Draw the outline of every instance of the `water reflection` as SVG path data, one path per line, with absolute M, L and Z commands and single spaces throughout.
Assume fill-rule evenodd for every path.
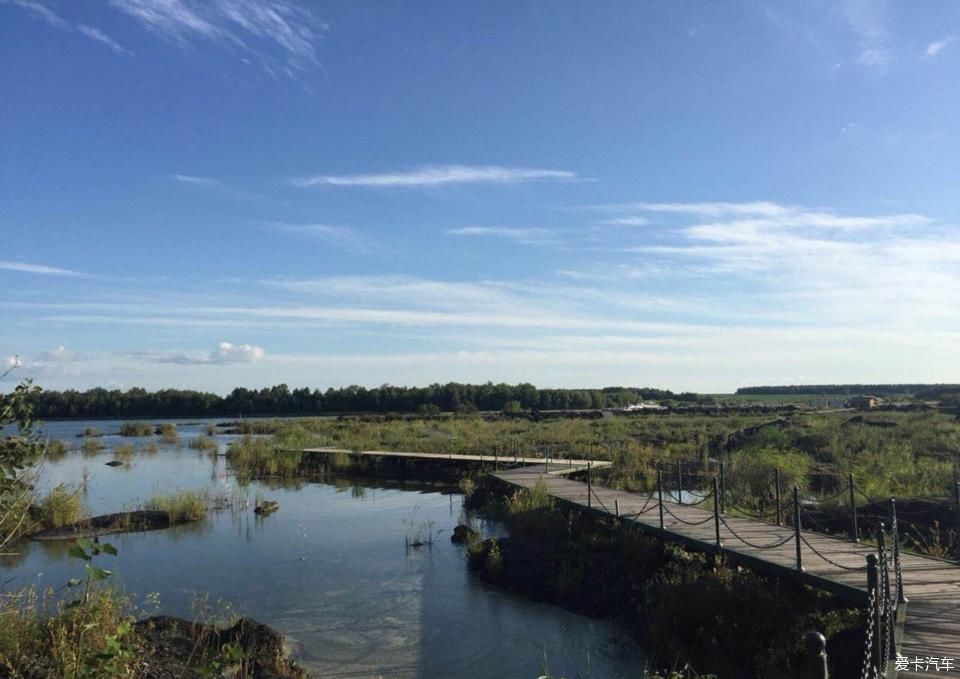
M 431 484 L 327 477 L 316 480 L 278 480 L 237 484 L 222 457 L 186 454 L 181 448 L 163 445 L 151 456 L 136 454 L 128 471 L 103 466 L 122 437 L 104 437 L 106 449 L 94 457 L 71 453 L 58 462 L 47 462 L 40 485 L 78 484 L 86 474 L 85 498 L 94 514 L 130 508 L 155 493 L 205 487 L 230 501 L 205 521 L 157 531 L 108 536 L 120 553 L 102 565 L 115 571 L 115 580 L 129 593 L 159 592 L 162 612 L 189 617 L 197 595 L 230 601 L 234 609 L 274 626 L 298 642 L 304 664 L 314 676 L 486 677 L 495 676 L 536 677 L 546 655 L 551 670 L 561 676 L 617 677 L 638 675 L 643 662 L 636 647 L 614 627 L 525 600 L 482 584 L 467 570 L 462 549 L 450 543 L 449 535 L 458 523 L 468 522 L 485 535 L 504 535 L 503 527 L 468 515 L 458 492 Z M 81 569 L 66 553 L 67 543 L 25 543 L 21 555 L 0 560 L 0 583 L 14 578 L 7 588 L 29 585 L 57 588 Z M 415 524 L 430 523 L 435 542 L 428 548 L 405 550 L 405 529 L 413 516 Z M 257 496 L 279 501 L 279 511 L 267 516 L 254 515 L 251 499 Z M 204 433 L 205 423 L 177 427 L 182 441 Z M 103 432 L 115 431 L 101 422 Z

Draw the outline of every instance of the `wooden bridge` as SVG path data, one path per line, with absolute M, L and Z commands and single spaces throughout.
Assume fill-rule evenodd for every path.
M 860 605 L 867 605 L 869 600 L 867 556 L 877 554 L 879 548 L 791 526 L 781 526 L 754 519 L 730 516 L 704 507 L 707 496 L 693 503 L 681 504 L 664 496 L 662 506 L 657 492 L 647 495 L 610 489 L 570 479 L 546 469 L 541 459 L 538 465 L 493 473 L 494 477 L 513 487 L 531 489 L 541 480 L 551 495 L 564 504 L 617 519 L 652 534 L 702 552 L 716 553 L 719 548 L 727 559 L 746 565 L 757 571 L 786 577 L 841 595 Z M 877 676 L 918 678 L 960 677 L 960 564 L 904 552 L 898 554 L 902 579 L 902 595 L 908 600 L 897 605 L 900 593 L 896 591 L 899 579 L 891 569 L 887 574 L 894 589 L 890 636 L 896 636 L 896 653 L 887 649 L 887 671 Z M 903 657 L 898 661 L 892 659 L 897 652 Z M 868 670 L 861 676 L 874 677 Z
M 796 527 L 728 514 L 706 503 L 717 495 L 707 494 L 681 504 L 665 490 L 647 495 L 597 486 L 590 481 L 591 471 L 611 466 L 611 462 L 504 455 L 430 453 L 374 450 L 357 451 L 334 448 L 309 448 L 303 452 L 475 464 L 493 466 L 492 476 L 511 487 L 531 489 L 542 480 L 551 496 L 563 504 L 617 520 L 664 539 L 704 553 L 722 552 L 726 559 L 743 564 L 756 571 L 793 579 L 838 595 L 867 608 L 876 639 L 886 639 L 865 648 L 864 670 L 859 677 L 870 679 L 898 677 L 906 679 L 960 678 L 960 564 L 900 551 L 896 538 L 887 550 L 877 547 Z M 587 483 L 567 478 L 570 473 L 587 471 Z
M 584 470 L 590 465 L 594 469 L 609 467 L 612 463 L 608 461 L 590 461 L 585 459 L 532 457 L 515 454 L 503 454 L 497 453 L 485 455 L 481 452 L 476 454 L 435 453 L 375 450 L 353 450 L 330 447 L 304 448 L 303 453 L 329 454 L 334 455 L 339 454 L 358 457 L 408 459 L 457 463 L 470 463 L 494 466 L 535 465 L 553 475 L 563 475 Z

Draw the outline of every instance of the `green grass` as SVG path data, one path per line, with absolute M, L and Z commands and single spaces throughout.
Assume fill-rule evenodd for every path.
M 164 443 L 172 444 L 178 442 L 178 435 L 175 423 L 164 423 L 157 426 L 155 431 L 161 438 Z
M 129 462 L 132 458 L 135 452 L 135 450 L 133 446 L 129 444 L 121 444 L 113 447 L 113 456 L 115 460 L 122 462 Z
M 195 449 L 205 451 L 216 452 L 218 449 L 218 444 L 211 436 L 199 436 L 190 440 L 189 447 Z
M 98 437 L 102 435 L 100 431 L 93 427 L 86 427 L 82 433 L 82 437 Z
M 97 454 L 105 447 L 101 442 L 94 438 L 87 438 L 82 442 L 81 450 L 84 456 L 92 456 Z
M 51 461 L 58 461 L 64 458 L 69 451 L 69 446 L 67 442 L 62 440 L 48 440 L 45 446 L 44 453 L 47 459 Z
M 44 528 L 57 528 L 75 523 L 90 516 L 82 500 L 80 489 L 71 490 L 63 483 L 54 488 L 40 501 L 38 518 Z
M 125 422 L 121 427 L 120 435 L 131 437 L 144 437 L 153 435 L 155 431 L 154 425 L 149 422 Z
M 143 505 L 143 509 L 151 511 L 164 511 L 168 513 L 172 524 L 177 524 L 197 521 L 205 518 L 208 510 L 208 493 L 206 489 L 199 491 L 181 490 L 171 494 L 161 495 L 155 495 Z
M 226 456 L 231 467 L 238 478 L 243 479 L 274 477 L 287 478 L 298 476 L 300 472 L 301 453 L 294 451 L 290 452 L 278 450 L 276 442 L 263 438 L 246 437 L 230 444 Z

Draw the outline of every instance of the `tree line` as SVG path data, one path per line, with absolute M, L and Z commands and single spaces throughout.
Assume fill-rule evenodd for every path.
M 600 389 L 539 389 L 531 384 L 471 384 L 450 383 L 416 387 L 385 385 L 370 389 L 356 385 L 323 391 L 304 387 L 291 389 L 285 384 L 260 389 L 236 388 L 226 396 L 194 390 L 166 389 L 155 391 L 135 387 L 125 391 L 96 388 L 87 390 L 43 391 L 36 397 L 35 415 L 42 419 L 223 416 L 230 417 L 261 415 L 307 415 L 349 413 L 400 413 L 484 410 L 567 410 L 621 407 L 643 400 L 697 402 L 699 398 L 697 394 L 687 392 L 676 394 L 668 390 L 651 388 L 611 387 Z
M 935 398 L 939 394 L 960 392 L 960 385 L 952 384 L 833 384 L 831 385 L 799 385 L 777 386 L 753 386 L 737 388 L 736 394 L 746 395 L 793 395 L 797 394 L 808 395 L 812 394 L 823 395 L 853 395 L 868 394 L 881 396 L 890 395 L 910 394 L 920 398 Z

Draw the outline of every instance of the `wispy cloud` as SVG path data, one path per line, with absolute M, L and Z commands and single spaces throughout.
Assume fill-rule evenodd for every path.
M 571 181 L 579 179 L 575 172 L 563 170 L 496 166 L 440 165 L 422 167 L 410 170 L 375 174 L 335 175 L 318 175 L 291 179 L 291 183 L 296 187 L 337 186 L 386 188 L 427 187 L 462 184 L 513 184 L 538 181 Z
M 106 45 L 117 54 L 122 55 L 132 55 L 129 51 L 124 48 L 98 28 L 89 26 L 84 24 L 77 25 L 77 30 L 92 39 L 100 42 Z
M 468 237 L 492 238 L 512 241 L 524 244 L 540 245 L 557 243 L 555 230 L 546 228 L 524 228 L 477 226 L 468 226 L 446 230 L 447 234 L 457 236 Z
M 274 74 L 280 61 L 269 56 L 263 48 L 268 45 L 279 49 L 285 56 L 283 63 L 294 68 L 301 68 L 317 62 L 316 46 L 328 26 L 301 5 L 289 0 L 220 0 L 213 2 L 202 0 L 110 0 L 111 5 L 135 20 L 147 30 L 180 46 L 187 46 L 195 40 L 207 41 L 253 54 L 262 59 L 264 68 Z
M 616 226 L 641 226 L 649 224 L 650 222 L 649 218 L 638 216 L 623 216 L 625 217 L 620 217 L 604 219 L 599 222 L 601 225 Z
M 260 194 L 233 186 L 219 179 L 211 177 L 177 173 L 172 175 L 173 179 L 180 183 L 200 189 L 206 190 L 227 198 L 246 201 L 270 201 L 266 197 Z
M 301 224 L 279 223 L 270 223 L 270 227 L 281 232 L 307 240 L 323 243 L 350 252 L 358 254 L 372 254 L 379 249 L 376 242 L 358 230 L 348 227 L 315 223 Z
M 248 344 L 235 345 L 225 341 L 219 343 L 216 349 L 207 356 L 192 356 L 185 354 L 165 354 L 153 357 L 153 363 L 169 363 L 181 365 L 217 365 L 248 364 L 260 362 L 264 359 L 266 352 L 262 347 Z
M 62 29 L 68 29 L 70 25 L 51 9 L 39 1 L 29 0 L 7 0 L 14 5 L 23 9 L 36 18 L 46 22 L 52 26 Z
M 77 277 L 87 275 L 80 272 L 53 266 L 10 261 L 0 261 L 0 270 L 5 270 L 26 273 L 45 275 L 62 276 L 70 276 Z
M 924 58 L 929 59 L 936 56 L 955 39 L 953 36 L 949 36 L 941 40 L 928 44 L 924 52 Z

